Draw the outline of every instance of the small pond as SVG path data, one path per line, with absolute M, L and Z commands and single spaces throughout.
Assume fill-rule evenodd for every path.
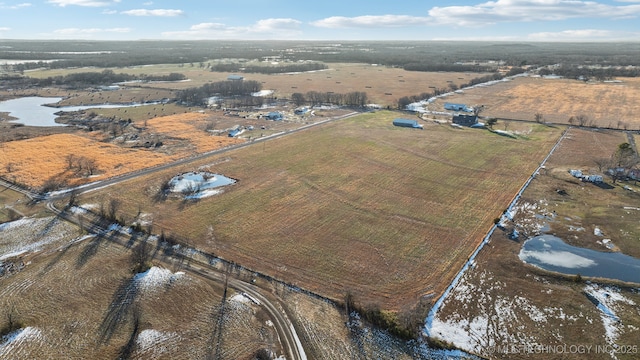
M 67 126 L 64 124 L 60 124 L 55 122 L 56 117 L 55 113 L 62 111 L 70 112 L 90 109 L 103 108 L 118 108 L 157 104 L 158 103 L 149 103 L 141 104 L 137 103 L 127 104 L 98 104 L 78 106 L 70 106 L 57 108 L 43 105 L 48 104 L 55 104 L 63 99 L 59 97 L 24 97 L 11 100 L 0 102 L 0 112 L 6 112 L 11 116 L 18 119 L 13 121 L 29 126 Z
M 54 121 L 56 117 L 55 113 L 61 110 L 60 109 L 44 106 L 41 105 L 56 103 L 63 99 L 62 98 L 36 97 L 26 97 L 0 102 L 0 112 L 7 112 L 11 116 L 18 119 L 13 121 L 29 126 L 66 126 L 63 124 L 59 124 Z
M 543 269 L 570 275 L 579 274 L 583 276 L 606 278 L 630 282 L 640 283 L 640 259 L 619 253 L 603 252 L 568 245 L 561 239 L 552 235 L 545 234 L 530 239 L 525 242 L 519 254 L 519 258 L 525 262 Z
M 217 193 L 215 189 L 223 186 L 230 185 L 237 181 L 222 175 L 205 172 L 188 172 L 174 177 L 170 180 L 169 184 L 171 192 L 177 192 L 185 194 L 186 198 L 200 198 L 213 195 Z

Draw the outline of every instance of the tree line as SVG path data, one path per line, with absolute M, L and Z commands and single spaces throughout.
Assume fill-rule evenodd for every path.
M 258 92 L 262 89 L 262 84 L 257 81 L 252 80 L 238 81 L 227 81 L 208 83 L 200 87 L 188 88 L 177 93 L 177 101 L 190 105 L 199 106 L 207 105 L 208 99 L 214 96 L 222 96 L 229 97 L 238 96 L 251 97 L 251 93 Z
M 238 72 L 251 73 L 274 74 L 283 73 L 302 72 L 322 70 L 327 69 L 327 65 L 320 63 L 287 64 L 275 66 L 247 65 L 236 63 L 219 63 L 211 66 L 211 71 L 220 72 Z
M 358 107 L 362 107 L 366 105 L 368 101 L 368 97 L 366 92 L 351 92 L 343 94 L 342 93 L 310 91 L 306 93 L 293 93 L 291 96 L 291 100 L 296 106 L 307 105 L 315 106 L 322 105 L 356 106 Z
M 571 79 L 578 79 L 586 81 L 593 79 L 600 81 L 610 80 L 616 77 L 636 77 L 640 76 L 640 68 L 636 67 L 592 67 L 572 65 L 564 65 L 552 70 L 547 68 L 541 69 L 538 74 L 544 76 L 553 74 Z
M 81 88 L 91 86 L 100 86 L 123 82 L 140 80 L 141 81 L 179 81 L 187 79 L 184 75 L 179 73 L 171 73 L 167 75 L 148 75 L 144 74 L 138 75 L 134 75 L 123 73 L 116 73 L 112 70 L 104 70 L 101 72 L 83 72 L 70 74 L 63 76 L 48 77 L 43 79 L 30 78 L 26 81 L 32 85 L 41 86 L 64 86 L 72 88 Z
M 459 88 L 463 88 L 487 82 L 492 81 L 503 79 L 505 76 L 499 73 L 494 73 L 488 75 L 475 78 L 471 79 L 468 83 L 464 83 L 460 85 L 450 84 L 449 89 L 439 88 L 434 88 L 432 92 L 423 92 L 419 94 L 408 96 L 404 96 L 398 99 L 397 105 L 399 109 L 405 109 L 407 105 L 434 97 L 442 94 L 447 92 L 456 90 Z M 513 72 L 518 73 L 517 70 Z

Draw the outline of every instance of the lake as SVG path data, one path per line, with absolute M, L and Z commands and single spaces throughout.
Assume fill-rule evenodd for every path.
M 552 235 L 545 234 L 531 238 L 525 242 L 519 254 L 519 258 L 526 263 L 536 266 L 545 270 L 557 272 L 569 275 L 577 275 L 612 279 L 630 282 L 640 283 L 640 259 L 619 253 L 611 252 L 602 252 L 568 245 L 561 239 Z
M 56 117 L 55 113 L 62 111 L 70 112 L 90 109 L 105 108 L 119 108 L 158 104 L 154 102 L 141 104 L 137 103 L 129 104 L 97 104 L 77 106 L 69 106 L 57 108 L 43 105 L 48 104 L 55 104 L 63 99 L 59 97 L 25 97 L 16 99 L 0 102 L 0 112 L 5 112 L 11 114 L 9 115 L 18 119 L 11 122 L 22 123 L 27 126 L 38 126 L 42 127 L 53 126 L 67 126 L 64 124 L 59 124 L 55 122 Z

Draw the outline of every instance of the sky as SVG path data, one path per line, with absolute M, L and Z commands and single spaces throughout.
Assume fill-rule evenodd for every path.
M 182 1 L 144 0 L 57 0 L 27 1 L 0 0 L 0 39 L 35 39 L 139 40 L 144 39 L 173 40 L 443 40 L 500 41 L 560 41 L 571 42 L 640 41 L 640 0 L 496 0 L 492 1 L 470 0 L 437 1 L 423 0 L 220 0 L 186 0 Z

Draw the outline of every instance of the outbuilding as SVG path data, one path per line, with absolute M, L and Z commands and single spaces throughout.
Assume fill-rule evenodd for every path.
M 474 110 L 464 105 L 466 104 L 450 103 L 446 102 L 443 107 L 447 110 L 456 111 L 471 112 Z
M 397 118 L 393 120 L 393 124 L 394 126 L 405 127 L 416 128 L 423 129 L 423 126 L 420 124 L 415 120 L 409 119 Z
M 279 112 L 270 112 L 264 117 L 268 120 L 279 121 L 283 120 L 283 115 Z
M 244 77 L 240 75 L 234 74 L 230 74 L 229 76 L 228 74 L 227 80 L 234 81 L 240 81 L 244 80 Z
M 466 126 L 470 127 L 476 125 L 478 122 L 478 117 L 475 115 L 471 115 L 457 114 L 453 116 L 452 122 L 457 125 Z

